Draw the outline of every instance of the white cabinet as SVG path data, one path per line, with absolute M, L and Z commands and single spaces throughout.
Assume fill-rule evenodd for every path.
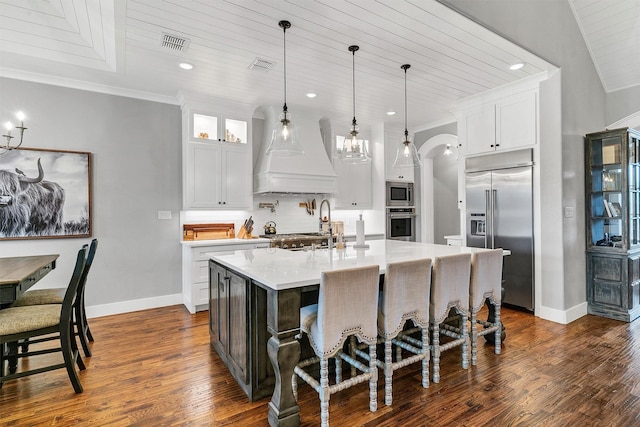
M 462 246 L 462 241 L 463 239 L 461 235 L 448 235 L 444 236 L 447 245 L 452 246 Z
M 252 161 L 249 120 L 225 117 L 221 114 L 207 113 L 183 106 L 183 124 L 185 128 L 183 146 L 183 209 L 249 209 L 252 204 Z
M 182 283 L 183 303 L 191 314 L 208 309 L 209 295 L 209 268 L 208 263 L 209 257 L 204 254 L 210 252 L 216 252 L 221 253 L 244 249 L 252 249 L 269 246 L 269 242 L 243 242 L 233 241 L 233 243 L 194 247 L 183 244 L 182 271 Z
M 496 101 L 467 110 L 462 112 L 459 120 L 461 140 L 466 155 L 472 155 L 501 150 L 508 150 L 535 145 L 537 140 L 538 121 L 537 114 L 537 90 L 531 90 L 502 98 Z
M 414 167 L 392 167 L 395 160 L 398 148 L 403 140 L 403 131 L 399 130 L 396 131 L 385 129 L 384 151 L 385 153 L 385 179 L 389 181 L 414 182 Z
M 211 140 L 240 144 L 248 144 L 248 124 L 246 120 L 240 120 L 202 112 L 193 109 L 189 114 L 189 139 L 195 141 Z
M 337 176 L 337 190 L 335 194 L 335 209 L 371 209 L 372 205 L 372 162 L 351 164 L 342 161 L 338 158 L 334 158 L 333 162 L 333 166 Z
M 246 147 L 236 146 L 221 142 L 208 143 L 188 142 L 186 150 L 185 190 L 185 208 L 196 209 L 235 209 L 250 208 L 252 201 L 251 191 L 252 185 L 250 152 Z

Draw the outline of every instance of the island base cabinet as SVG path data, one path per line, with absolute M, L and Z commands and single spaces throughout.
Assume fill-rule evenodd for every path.
M 640 316 L 640 252 L 633 255 L 615 253 L 587 252 L 587 273 L 588 313 L 622 321 L 631 322 Z
M 209 324 L 211 344 L 245 393 L 253 401 L 272 395 L 275 379 L 272 366 L 267 354 L 267 341 L 269 337 L 266 326 L 266 290 L 252 284 L 251 280 L 210 261 L 209 266 L 210 277 L 209 282 Z

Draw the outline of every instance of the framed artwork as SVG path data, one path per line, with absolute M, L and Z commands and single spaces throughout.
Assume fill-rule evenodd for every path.
M 85 238 L 92 236 L 91 205 L 91 153 L 42 149 L 20 148 L 11 150 L 0 156 L 0 240 L 55 238 Z

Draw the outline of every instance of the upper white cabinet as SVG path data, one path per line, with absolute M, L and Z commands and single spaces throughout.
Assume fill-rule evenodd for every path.
M 508 150 L 535 145 L 538 137 L 537 90 L 530 90 L 523 92 L 506 96 L 497 100 L 459 112 L 459 134 L 462 138 L 461 144 L 466 155 L 472 155 L 501 150 Z
M 398 147 L 400 146 L 403 135 L 403 131 L 401 130 L 394 131 L 390 129 L 385 129 L 384 135 L 385 135 L 384 143 L 385 161 L 385 177 L 387 181 L 414 182 L 414 167 L 393 167 L 397 152 Z
M 249 209 L 252 205 L 252 146 L 250 138 L 251 132 L 250 125 L 251 119 L 249 114 L 235 112 L 231 113 L 214 112 L 200 107 L 206 103 L 199 99 L 198 102 L 182 102 L 183 127 L 183 209 Z M 223 111 L 225 105 L 221 104 L 217 106 Z M 208 104 L 215 103 L 209 100 Z
M 343 162 L 338 158 L 333 158 L 333 166 L 337 176 L 337 190 L 335 194 L 335 205 L 336 209 L 371 209 L 372 205 L 372 162 L 351 164 Z
M 185 208 L 196 209 L 236 209 L 249 208 L 252 202 L 251 193 L 251 162 L 246 147 L 233 146 L 217 142 L 213 144 L 209 143 L 189 142 L 186 149 L 185 191 Z

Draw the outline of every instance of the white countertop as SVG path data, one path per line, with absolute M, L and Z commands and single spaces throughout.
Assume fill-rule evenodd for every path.
M 486 249 L 477 248 L 387 240 L 366 241 L 370 249 L 354 249 L 352 244 L 348 244 L 346 249 L 321 249 L 314 251 L 292 251 L 275 248 L 240 250 L 224 254 L 210 252 L 205 254 L 217 262 L 250 278 L 274 290 L 281 290 L 319 283 L 322 272 L 377 264 L 380 268 L 380 272 L 384 273 L 387 263 L 424 258 L 433 258 L 444 255 L 482 251 Z
M 182 246 L 190 247 L 215 246 L 236 245 L 246 244 L 261 243 L 269 243 L 271 239 L 264 238 L 260 238 L 242 239 L 235 238 L 231 239 L 225 239 L 203 240 L 186 240 L 181 241 Z

